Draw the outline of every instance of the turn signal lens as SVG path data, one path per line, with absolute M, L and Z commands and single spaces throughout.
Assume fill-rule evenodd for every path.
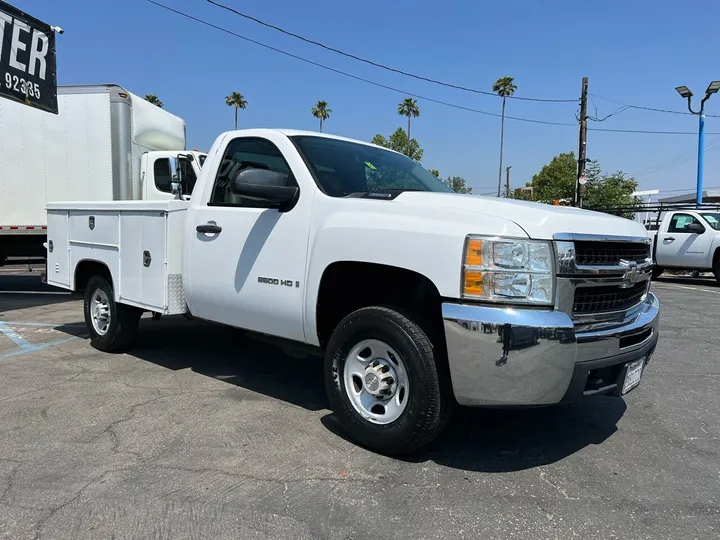
M 483 272 L 479 271 L 466 271 L 464 275 L 464 294 L 470 296 L 483 296 Z
M 483 260 L 483 241 L 478 239 L 469 239 L 467 246 L 466 259 L 465 264 L 469 266 L 482 266 Z
M 462 294 L 465 298 L 492 302 L 541 304 L 550 306 L 553 302 L 555 285 L 554 254 L 551 243 L 547 241 L 515 239 L 499 237 L 479 237 L 469 236 L 466 240 L 462 278 Z

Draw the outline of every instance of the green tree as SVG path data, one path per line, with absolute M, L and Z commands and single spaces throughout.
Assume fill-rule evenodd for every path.
M 329 119 L 332 110 L 328 108 L 328 103 L 325 101 L 318 101 L 314 107 L 311 110 L 312 115 L 320 120 L 320 132 L 324 131 L 323 130 L 323 122 Z
M 225 101 L 226 105 L 234 107 L 234 129 L 238 129 L 237 128 L 238 109 L 243 109 L 244 111 L 247 107 L 247 102 L 242 94 L 237 92 L 232 92 L 230 95 L 226 96 Z
M 149 94 L 145 96 L 145 100 L 154 105 L 155 105 L 160 108 L 163 108 L 164 104 L 163 103 L 158 97 L 158 96 L 151 94 Z
M 584 207 L 600 210 L 604 208 L 623 206 L 632 206 L 638 203 L 638 199 L 632 196 L 632 193 L 637 190 L 638 184 L 634 179 L 629 177 L 624 173 L 619 171 L 608 174 L 604 174 L 598 178 L 588 179 L 586 186 L 585 195 L 583 203 Z M 632 213 L 623 213 L 625 217 L 632 218 Z
M 429 169 L 429 172 L 435 176 L 439 178 L 440 176 L 440 174 L 438 170 L 436 169 Z
M 577 173 L 577 162 L 573 152 L 558 154 L 536 174 L 532 177 L 533 197 L 534 200 L 545 202 L 551 202 L 556 199 L 568 198 L 574 199 L 575 185 Z
M 585 173 L 587 180 L 584 202 L 584 207 L 591 209 L 598 209 L 621 206 L 631 206 L 638 201 L 631 195 L 637 188 L 637 182 L 622 172 L 616 172 L 608 174 L 602 172 L 600 165 L 596 160 L 588 160 Z M 532 178 L 532 199 L 548 203 L 558 199 L 574 199 L 577 176 L 577 162 L 573 152 L 558 154 Z
M 500 158 L 498 178 L 498 189 L 497 196 L 500 198 L 502 186 L 503 151 L 504 141 L 504 124 L 506 101 L 507 97 L 512 96 L 517 89 L 513 77 L 505 76 L 496 80 L 491 90 L 502 97 L 501 131 L 500 152 Z
M 450 177 L 448 176 L 446 180 L 442 181 L 455 192 L 461 194 L 471 194 L 472 188 L 466 186 L 466 181 L 464 178 L 457 176 Z
M 411 138 L 411 117 L 419 117 L 420 113 L 419 108 L 415 99 L 408 97 L 398 104 L 397 111 L 399 115 L 407 117 L 408 127 L 407 132 L 408 144 L 410 144 L 412 140 Z M 408 152 L 408 156 L 410 151 L 408 145 Z
M 388 139 L 380 134 L 376 134 L 371 141 L 374 144 L 388 148 L 404 154 L 415 161 L 421 161 L 423 154 L 423 150 L 419 145 L 418 141 L 414 138 L 409 140 L 407 134 L 400 126 Z

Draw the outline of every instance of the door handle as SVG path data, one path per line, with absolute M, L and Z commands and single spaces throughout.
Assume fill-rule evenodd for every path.
M 203 225 L 199 225 L 196 227 L 196 231 L 202 233 L 219 233 L 223 230 L 220 226 L 212 224 L 205 224 Z
M 666 236 L 665 241 L 669 241 L 671 242 L 675 240 L 675 238 L 673 237 L 667 237 Z

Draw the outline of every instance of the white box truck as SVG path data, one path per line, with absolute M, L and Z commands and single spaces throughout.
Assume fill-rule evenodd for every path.
M 286 346 L 325 354 L 325 385 L 331 406 L 350 437 L 368 448 L 388 454 L 406 453 L 427 444 L 441 432 L 455 404 L 484 407 L 520 407 L 552 405 L 599 395 L 623 395 L 637 387 L 659 340 L 659 303 L 649 288 L 652 263 L 648 234 L 640 223 L 590 211 L 514 200 L 457 195 L 410 158 L 378 146 L 324 134 L 286 130 L 252 129 L 224 133 L 215 140 L 190 200 L 48 203 L 48 284 L 84 293 L 84 316 L 92 344 L 103 352 L 130 348 L 142 313 L 184 314 L 270 336 Z
M 205 157 L 201 152 L 186 152 L 186 129 L 184 120 L 113 84 L 58 87 L 59 114 L 54 115 L 14 102 L 0 100 L 0 267 L 12 256 L 28 262 L 35 258 L 44 259 L 47 228 L 45 206 L 48 201 L 93 200 L 160 200 L 173 198 L 171 183 L 179 166 L 186 181 L 184 192 L 189 194 Z

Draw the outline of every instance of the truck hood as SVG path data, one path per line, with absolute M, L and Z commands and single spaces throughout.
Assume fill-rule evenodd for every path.
M 520 227 L 533 239 L 552 240 L 555 233 L 573 233 L 647 237 L 647 232 L 643 225 L 634 221 L 602 213 L 585 210 L 572 207 L 556 206 L 540 203 L 492 197 L 425 192 L 404 192 L 395 199 L 396 203 L 420 207 L 446 208 L 449 210 L 475 213 L 511 221 Z M 482 231 L 469 231 L 469 233 L 482 233 Z

